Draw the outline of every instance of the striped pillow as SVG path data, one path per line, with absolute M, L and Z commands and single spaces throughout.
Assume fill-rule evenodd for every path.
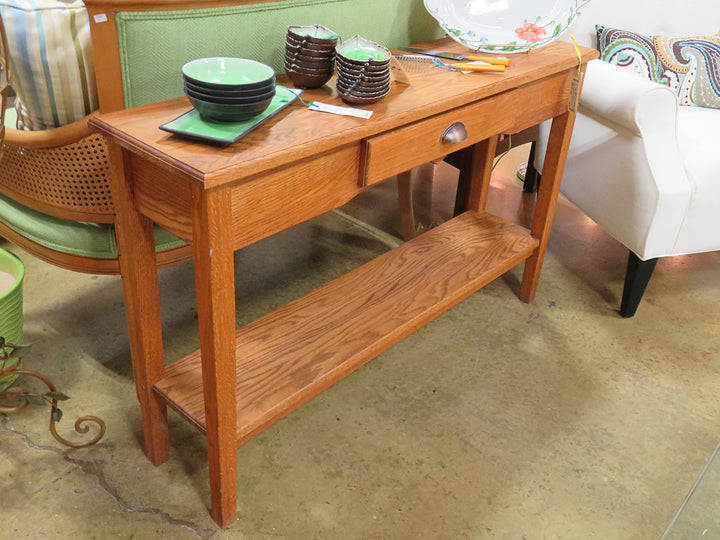
M 10 60 L 11 83 L 17 95 L 18 129 L 41 130 L 60 126 L 80 119 L 98 108 L 88 14 L 82 0 L 65 1 L 47 0 L 0 0 L 0 14 L 5 22 Z

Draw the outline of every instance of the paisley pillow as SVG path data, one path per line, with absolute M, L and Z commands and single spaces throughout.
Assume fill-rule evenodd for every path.
M 643 35 L 627 31 L 596 25 L 598 45 L 601 59 L 650 80 L 666 85 L 673 89 L 678 96 L 681 105 L 692 105 L 713 108 L 720 108 L 720 36 L 706 36 L 673 38 L 660 35 Z

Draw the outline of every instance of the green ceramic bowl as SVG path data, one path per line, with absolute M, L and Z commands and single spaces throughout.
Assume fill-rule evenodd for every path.
M 197 85 L 216 89 L 239 90 L 247 90 L 264 86 L 275 79 L 275 71 L 268 65 L 249 59 L 226 57 L 211 57 L 190 61 L 182 66 L 182 73 L 185 80 Z

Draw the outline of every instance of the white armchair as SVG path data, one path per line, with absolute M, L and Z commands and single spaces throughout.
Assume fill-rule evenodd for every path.
M 597 60 L 589 64 L 561 188 L 563 195 L 630 251 L 620 312 L 624 318 L 635 314 L 658 258 L 670 256 L 720 250 L 720 109 L 678 105 L 677 96 L 667 87 L 641 78 L 608 63 Z M 676 33 L 671 30 L 672 22 L 667 16 L 655 32 L 676 37 L 715 33 L 720 25 L 720 8 L 714 3 L 703 3 L 694 16 L 699 20 L 695 30 L 685 14 L 677 19 L 682 23 Z M 619 2 L 608 0 L 597 7 L 591 20 L 585 13 L 580 32 L 573 30 L 576 36 L 590 34 L 589 28 L 596 23 L 607 24 L 636 32 L 653 33 L 647 20 L 664 9 L 654 1 L 640 28 L 632 26 L 632 22 L 614 22 L 611 15 L 615 9 L 620 10 Z M 548 126 L 542 126 L 536 154 L 536 167 L 541 171 Z M 678 11 L 667 2 L 660 2 L 669 13 Z M 713 21 L 714 32 L 707 32 L 708 18 Z M 608 14 L 603 19 L 598 9 Z

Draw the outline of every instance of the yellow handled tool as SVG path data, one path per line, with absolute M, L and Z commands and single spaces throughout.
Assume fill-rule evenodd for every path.
M 510 58 L 498 57 L 480 56 L 470 55 L 466 58 L 471 61 L 482 61 L 494 65 L 501 65 L 506 67 L 510 64 L 511 60 Z
M 483 61 L 490 64 L 508 66 L 512 59 L 505 57 L 484 56 L 476 55 L 468 55 L 457 53 L 427 49 L 414 48 L 410 47 L 400 47 L 400 50 L 402 50 L 417 54 L 421 54 L 454 60 L 465 61 Z
M 457 63 L 453 64 L 450 64 L 453 68 L 464 71 L 492 72 L 499 73 L 503 73 L 505 70 L 505 66 L 503 65 L 476 64 L 472 63 Z

